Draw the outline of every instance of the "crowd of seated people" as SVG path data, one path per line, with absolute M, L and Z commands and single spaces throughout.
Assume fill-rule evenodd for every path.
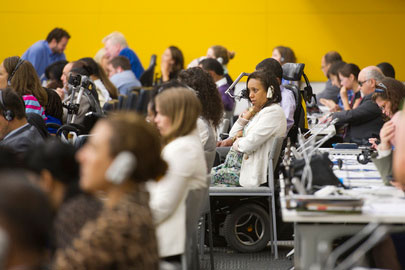
M 230 94 L 224 93 L 233 82 L 226 67 L 236 54 L 219 45 L 208 48 L 206 56 L 198 58 L 185 69 L 183 52 L 177 47 L 171 46 L 164 51 L 161 61 L 161 76 L 153 90 L 143 88 L 140 79 L 144 69 L 136 53 L 131 49 L 122 33 L 114 32 L 102 39 L 105 47 L 95 59 L 85 56 L 75 61 L 67 61 L 63 53 L 70 36 L 64 31 L 56 30 L 48 40 L 39 44 L 53 53 L 45 67 L 31 55 L 6 57 L 0 65 L 0 194 L 0 212 L 0 238 L 7 236 L 7 267 L 22 266 L 26 269 L 42 269 L 50 266 L 54 269 L 163 269 L 168 263 L 173 267 L 181 265 L 181 255 L 185 253 L 186 231 L 186 200 L 191 190 L 206 190 L 210 185 L 258 187 L 267 181 L 269 151 L 275 138 L 291 136 L 290 129 L 297 131 L 297 111 L 306 106 L 285 84 L 291 83 L 283 80 L 283 65 L 298 60 L 290 47 L 280 46 L 274 48 L 272 57 L 262 60 L 247 78 L 245 94 L 250 106 L 240 114 L 230 130 L 228 137 L 218 141 L 217 131 L 223 120 L 233 115 L 235 104 L 232 88 Z M 360 69 L 356 64 L 343 62 L 339 53 L 332 51 L 322 57 L 322 69 L 328 79 L 325 89 L 318 96 L 319 103 L 328 106 L 341 133 L 337 135 L 342 141 L 373 145 L 379 151 L 375 161 L 385 183 L 403 189 L 402 174 L 397 168 L 405 159 L 394 148 L 403 149 L 403 117 L 399 114 L 405 94 L 405 85 L 390 77 L 396 74 L 388 62 Z M 123 102 L 133 93 L 148 109 L 148 114 L 102 110 L 114 102 Z M 88 135 L 86 144 L 78 150 L 61 138 L 60 130 L 67 125 L 79 135 Z M 224 162 L 213 167 L 216 151 L 224 153 Z M 27 52 L 40 54 L 38 44 Z M 31 222 L 37 226 L 27 229 L 23 222 Z M 142 91 L 150 91 L 145 99 L 140 98 Z M 98 121 L 88 122 L 89 117 L 95 115 Z M 12 173 L 3 167 L 21 169 Z M 10 216 L 10 209 L 19 214 Z M 19 200 L 20 196 L 25 196 L 28 200 Z M 33 214 L 25 216 L 25 210 Z

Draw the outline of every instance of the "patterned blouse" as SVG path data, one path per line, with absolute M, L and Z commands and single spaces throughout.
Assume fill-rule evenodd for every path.
M 112 208 L 104 207 L 97 219 L 86 224 L 81 231 L 79 237 L 73 240 L 72 246 L 63 250 L 58 250 L 56 254 L 55 263 L 53 269 L 58 270 L 74 270 L 95 269 L 99 270 L 108 269 L 114 270 L 147 269 L 158 269 L 159 260 L 158 255 L 157 246 L 151 213 L 148 205 L 149 199 L 149 195 L 145 190 L 143 185 L 139 185 L 136 189 L 122 197 L 115 207 Z

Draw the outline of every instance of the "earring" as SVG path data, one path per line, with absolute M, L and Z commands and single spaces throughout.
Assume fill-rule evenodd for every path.
M 268 87 L 267 94 L 267 98 L 270 99 L 273 97 L 274 88 L 272 85 Z

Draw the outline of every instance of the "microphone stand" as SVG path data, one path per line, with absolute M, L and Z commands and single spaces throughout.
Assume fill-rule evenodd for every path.
M 242 97 L 241 95 L 238 96 L 232 95 L 230 91 L 234 88 L 237 83 L 245 76 L 249 76 L 250 74 L 251 73 L 242 72 L 229 87 L 225 92 L 227 94 L 232 98 L 237 99 L 239 102 Z

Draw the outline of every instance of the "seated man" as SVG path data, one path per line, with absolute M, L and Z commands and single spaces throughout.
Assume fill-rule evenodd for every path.
M 9 148 L 17 154 L 24 154 L 28 149 L 32 145 L 43 141 L 43 138 L 35 126 L 28 123 L 25 112 L 25 106 L 21 97 L 11 88 L 7 88 L 0 91 L 0 146 Z
M 138 57 L 134 51 L 128 47 L 127 41 L 122 33 L 118 32 L 113 32 L 104 38 L 102 41 L 104 43 L 106 55 L 110 61 L 117 56 L 124 56 L 129 60 L 131 69 L 138 80 L 144 71 L 144 69 Z
M 337 61 L 342 61 L 342 58 L 338 52 L 334 51 L 330 51 L 323 56 L 321 62 L 321 67 L 324 74 L 328 79 L 326 83 L 325 88 L 321 93 L 317 94 L 317 100 L 319 104 L 321 99 L 328 99 L 333 100 L 336 104 L 338 101 L 338 97 L 340 88 L 332 84 L 331 78 L 329 78 L 329 74 L 328 71 L 332 64 Z
M 281 85 L 283 73 L 283 69 L 278 61 L 272 58 L 267 58 L 262 61 L 256 66 L 256 70 L 261 70 L 268 71 L 274 74 L 279 82 L 280 83 L 281 95 L 282 96 L 280 104 L 285 114 L 287 121 L 287 135 L 291 128 L 294 124 L 294 114 L 297 106 L 295 97 L 293 92 L 287 89 Z
M 109 61 L 107 66 L 108 68 L 109 77 L 111 81 L 116 87 L 121 95 L 127 95 L 133 88 L 142 86 L 141 84 L 135 76 L 131 69 L 131 66 L 129 61 L 126 57 L 122 56 L 118 56 Z
M 372 95 L 376 89 L 376 85 L 381 82 L 384 76 L 380 70 L 374 66 L 370 66 L 361 70 L 358 77 L 358 81 L 361 88 L 361 93 L 362 99 L 358 107 L 352 110 L 333 113 L 332 117 L 333 119 L 337 118 L 338 120 L 337 124 L 348 124 L 347 130 L 343 140 L 347 142 L 352 142 L 360 144 L 364 144 L 370 138 L 378 135 L 383 124 L 382 113 L 377 104 L 373 102 Z
M 202 60 L 199 65 L 200 65 L 202 69 L 206 70 L 211 76 L 213 78 L 220 93 L 221 97 L 224 107 L 226 113 L 233 113 L 235 102 L 233 98 L 224 92 L 229 88 L 229 85 L 226 78 L 224 75 L 224 70 L 222 66 L 216 59 L 212 58 L 208 58 L 203 60 Z M 233 94 L 233 92 L 231 89 L 231 94 Z

